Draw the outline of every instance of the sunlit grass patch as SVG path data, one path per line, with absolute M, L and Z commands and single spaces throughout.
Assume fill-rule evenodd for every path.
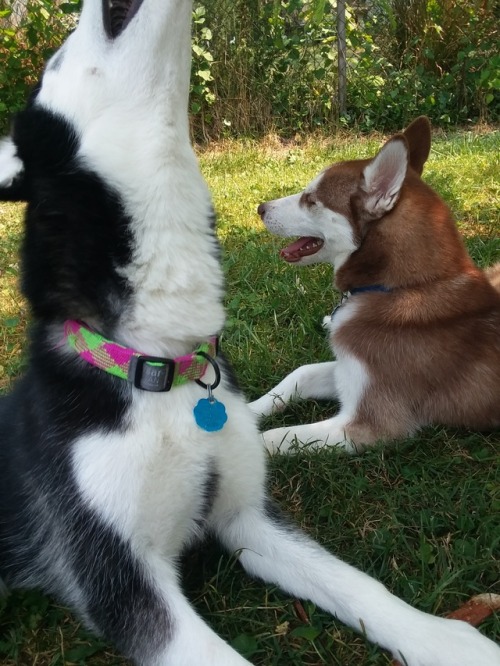
M 9 385 L 11 378 L 17 375 L 22 367 L 27 315 L 27 306 L 19 291 L 19 261 L 18 252 L 21 235 L 22 206 L 0 202 L 0 369 L 0 389 Z

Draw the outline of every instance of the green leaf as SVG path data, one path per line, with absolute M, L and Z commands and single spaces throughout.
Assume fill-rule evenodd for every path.
M 247 634 L 240 634 L 231 643 L 232 647 L 236 650 L 242 655 L 247 658 L 252 656 L 256 652 L 258 648 L 258 644 L 256 639 L 254 636 Z
M 201 70 L 201 69 L 197 71 L 197 75 L 203 80 L 208 82 L 208 81 L 212 80 L 212 76 L 211 75 L 210 70 Z
M 84 643 L 77 646 L 65 652 L 65 660 L 71 662 L 80 662 L 84 663 L 84 660 L 102 650 L 104 646 L 104 644 L 97 641 L 89 644 Z
M 76 13 L 80 11 L 81 9 L 81 5 L 82 3 L 78 0 L 77 0 L 73 2 L 66 2 L 61 4 L 60 7 L 61 11 L 66 14 Z
M 291 631 L 290 634 L 292 636 L 306 639 L 310 642 L 312 642 L 321 634 L 321 630 L 313 626 L 299 626 Z
M 7 328 L 14 328 L 18 326 L 21 320 L 17 317 L 13 317 L 11 318 L 7 318 L 2 321 L 2 325 L 6 327 Z
M 316 0 L 316 1 L 313 13 L 312 18 L 313 23 L 318 24 L 322 22 L 325 12 L 326 0 Z
M 436 558 L 433 546 L 427 542 L 423 542 L 420 547 L 419 552 L 422 562 L 426 564 L 433 564 Z

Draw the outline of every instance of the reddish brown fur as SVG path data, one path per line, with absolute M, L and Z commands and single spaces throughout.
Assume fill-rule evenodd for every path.
M 405 135 L 410 147 L 410 162 L 415 168 L 409 168 L 397 206 L 380 220 L 364 221 L 359 213 L 362 172 L 368 161 L 350 162 L 331 167 L 318 190 L 320 200 L 349 218 L 357 238 L 363 238 L 360 248 L 350 256 L 336 274 L 336 284 L 342 293 L 368 284 L 380 284 L 393 289 L 392 293 L 369 293 L 356 295 L 358 309 L 355 317 L 339 328 L 332 338 L 332 347 L 341 347 L 358 358 L 365 364 L 372 381 L 361 402 L 356 418 L 345 434 L 355 442 L 368 444 L 377 440 L 403 436 L 424 425 L 441 424 L 484 430 L 500 427 L 500 295 L 488 280 L 500 287 L 500 267 L 491 268 L 487 276 L 473 264 L 459 235 L 448 207 L 418 176 L 428 153 L 424 125 L 411 128 L 410 136 Z M 354 203 L 346 216 L 348 197 Z M 420 146 L 419 131 L 425 133 Z
M 310 253 L 301 255 L 310 263 L 329 260 L 336 268 L 336 285 L 342 293 L 351 292 L 348 303 L 327 321 L 337 362 L 303 366 L 290 374 L 272 390 L 251 405 L 256 414 L 269 414 L 283 407 L 293 398 L 338 398 L 341 407 L 337 416 L 314 424 L 277 428 L 263 433 L 269 451 L 286 451 L 296 440 L 317 446 L 340 446 L 349 450 L 415 433 L 422 426 L 437 424 L 486 430 L 500 427 L 500 264 L 484 273 L 474 265 L 458 232 L 448 206 L 420 177 L 431 148 L 430 122 L 424 117 L 416 119 L 403 133 L 392 137 L 374 158 L 333 164 L 311 183 L 300 196 L 287 197 L 260 205 L 258 211 L 269 230 L 281 236 L 292 235 L 299 228 L 304 240 L 315 238 L 319 241 Z

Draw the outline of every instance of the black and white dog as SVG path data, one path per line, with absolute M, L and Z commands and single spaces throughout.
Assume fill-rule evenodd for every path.
M 190 145 L 187 112 L 190 65 L 191 0 L 86 0 L 79 26 L 49 63 L 35 93 L 0 147 L 0 199 L 28 201 L 23 249 L 23 288 L 33 314 L 29 372 L 0 404 L 0 575 L 7 586 L 40 587 L 71 605 L 89 625 L 112 642 L 129 658 L 146 666 L 233 666 L 248 664 L 196 615 L 181 592 L 177 562 L 186 547 L 211 532 L 252 575 L 278 585 L 291 594 L 312 600 L 411 666 L 499 666 L 500 649 L 469 625 L 420 613 L 389 593 L 382 585 L 340 561 L 278 518 L 265 493 L 265 454 L 253 415 L 232 381 L 229 367 L 217 352 L 214 338 L 224 325 L 223 286 L 210 197 Z

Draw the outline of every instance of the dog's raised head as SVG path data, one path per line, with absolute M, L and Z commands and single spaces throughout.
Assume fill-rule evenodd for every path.
M 210 196 L 202 178 L 189 139 L 188 102 L 190 73 L 192 4 L 190 0 L 85 0 L 78 26 L 50 60 L 25 109 L 14 118 L 11 135 L 0 143 L 0 199 L 28 201 L 24 247 L 23 287 L 36 315 L 46 318 L 82 318 L 110 334 L 119 318 L 128 330 L 149 328 L 151 333 L 130 342 L 147 346 L 165 337 L 164 317 L 169 318 L 180 339 L 195 317 L 185 311 L 191 294 L 202 293 L 208 303 L 220 298 L 221 285 L 213 231 L 213 214 Z M 198 265 L 209 262 L 215 293 L 207 295 L 205 278 Z M 215 319 L 207 322 L 208 336 L 221 328 L 222 308 L 217 305 Z M 169 289 L 185 296 L 178 303 L 165 292 Z M 187 334 L 198 340 L 204 332 L 192 328 Z M 186 268 L 189 252 L 193 269 Z M 196 245 L 190 238 L 200 238 Z
M 416 266 L 410 257 L 419 258 L 421 271 L 422 253 L 428 253 L 437 224 L 449 219 L 448 209 L 439 197 L 419 178 L 430 151 L 431 141 L 430 123 L 426 117 L 419 117 L 403 132 L 389 139 L 373 159 L 347 161 L 334 164 L 324 170 L 300 193 L 262 204 L 258 207 L 258 212 L 269 231 L 279 236 L 300 236 L 297 240 L 283 249 L 280 254 L 287 262 L 304 265 L 320 262 L 329 262 L 336 268 L 338 286 L 344 290 L 367 283 L 411 281 L 411 273 L 399 265 Z M 451 233 L 454 244 L 457 238 L 450 219 L 450 224 L 444 224 L 447 234 Z
M 85 0 L 78 27 L 48 62 L 44 72 L 25 110 L 14 121 L 11 137 L 2 142 L 0 157 L 0 183 L 3 198 L 26 199 L 29 193 L 29 180 L 37 166 L 32 144 L 26 146 L 31 136 L 24 137 L 28 123 L 40 143 L 48 143 L 44 135 L 49 132 L 50 149 L 44 152 L 45 167 L 61 168 L 60 159 L 77 157 L 94 167 L 97 160 L 101 175 L 121 185 L 126 178 L 128 157 L 134 155 L 134 163 L 142 158 L 141 168 L 147 168 L 152 156 L 144 154 L 144 145 L 150 152 L 152 135 L 158 151 L 162 149 L 166 135 L 174 126 L 176 133 L 188 131 L 187 106 L 190 66 L 190 38 L 183 25 L 190 20 L 191 4 L 188 0 Z M 58 150 L 63 138 L 68 155 L 57 154 L 51 160 L 51 152 Z M 58 133 L 52 127 L 59 124 Z M 71 136 L 61 137 L 64 131 Z M 103 141 L 108 150 L 102 150 Z

